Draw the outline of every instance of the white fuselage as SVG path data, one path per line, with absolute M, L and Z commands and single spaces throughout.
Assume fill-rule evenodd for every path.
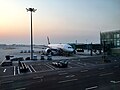
M 64 51 L 65 52 L 69 52 L 70 53 L 74 51 L 74 49 L 72 48 L 73 47 L 68 44 L 49 44 L 48 47 L 50 47 L 52 49 L 59 50 L 60 49 Z

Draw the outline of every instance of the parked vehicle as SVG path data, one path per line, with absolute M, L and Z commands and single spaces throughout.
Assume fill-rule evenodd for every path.
M 65 60 L 62 60 L 58 61 L 52 62 L 52 65 L 56 67 L 62 68 L 66 68 L 68 65 L 68 61 Z

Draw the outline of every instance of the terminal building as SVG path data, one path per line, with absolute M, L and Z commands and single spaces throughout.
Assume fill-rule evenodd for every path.
M 100 35 L 100 41 L 102 46 L 105 47 L 105 51 L 109 53 L 107 54 L 115 55 L 119 55 L 120 57 L 120 30 L 116 30 L 112 31 L 106 32 L 101 32 Z

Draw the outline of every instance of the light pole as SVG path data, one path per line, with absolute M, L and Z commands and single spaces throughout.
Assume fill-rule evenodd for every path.
M 32 12 L 34 12 L 38 9 L 30 8 L 26 8 L 27 12 L 30 11 L 31 13 L 31 60 L 33 60 L 33 38 L 32 25 Z

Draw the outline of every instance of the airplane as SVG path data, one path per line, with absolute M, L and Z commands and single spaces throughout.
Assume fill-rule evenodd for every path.
M 58 44 L 51 44 L 49 38 L 50 37 L 47 37 L 48 45 L 46 46 L 48 46 L 45 50 L 46 55 L 52 54 L 53 55 L 67 55 L 68 56 L 73 54 L 74 52 L 74 50 L 71 45 L 67 44 L 60 44 L 62 43 Z

